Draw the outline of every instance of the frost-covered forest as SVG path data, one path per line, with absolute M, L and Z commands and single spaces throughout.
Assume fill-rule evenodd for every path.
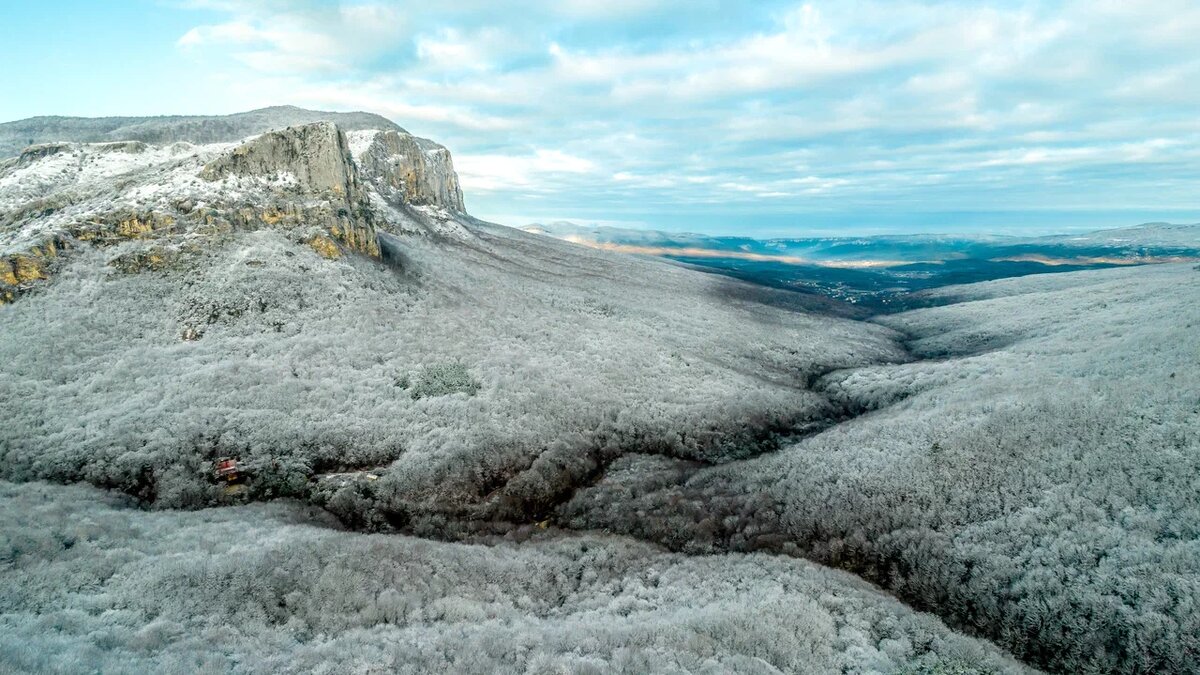
M 443 543 L 397 535 L 368 535 L 339 531 L 329 516 L 286 502 L 188 512 L 139 510 L 91 487 L 0 484 L 0 664 L 30 672 L 178 673 L 513 672 L 693 672 L 708 673 L 849 672 L 930 673 L 1025 672 L 987 644 L 954 633 L 932 616 L 916 612 L 854 577 L 809 563 L 766 555 L 683 556 L 627 539 L 591 534 L 479 545 Z
M 306 491 L 314 474 L 391 464 L 383 480 L 403 502 L 390 505 L 394 515 L 449 510 L 522 515 L 598 466 L 592 455 L 651 448 L 678 456 L 719 459 L 772 446 L 774 433 L 839 413 L 827 397 L 804 387 L 805 378 L 827 370 L 905 356 L 886 329 L 802 314 L 764 304 L 733 282 L 656 263 L 591 252 L 523 234 L 480 229 L 472 242 L 454 246 L 415 239 L 405 241 L 400 267 L 348 256 L 331 263 L 276 230 L 240 234 L 184 256 L 165 271 L 123 275 L 106 264 L 140 243 L 79 252 L 53 283 L 6 308 L 0 356 L 7 365 L 0 393 L 9 421 L 0 432 L 10 479 L 82 480 L 129 491 L 167 507 L 210 505 L 223 495 L 202 470 L 216 456 L 239 456 L 256 478 L 250 487 L 263 498 Z M 459 385 L 437 381 L 454 370 Z
M 9 421 L 0 432 L 8 478 L 78 480 L 125 490 L 163 506 L 201 507 L 223 498 L 203 470 L 216 456 L 238 456 L 256 478 L 249 486 L 255 497 L 305 494 L 317 474 L 391 465 L 381 483 L 394 498 L 381 515 L 393 521 L 445 512 L 522 520 L 547 508 L 583 477 L 629 447 L 713 461 L 773 447 L 777 435 L 839 415 L 840 409 L 806 382 L 831 369 L 906 358 L 888 328 L 797 312 L 776 302 L 787 295 L 647 260 L 611 255 L 476 221 L 447 207 L 423 212 L 387 190 L 397 175 L 369 168 L 371 140 L 324 130 L 305 126 L 279 138 L 186 150 L 73 146 L 20 162 L 0 181 L 11 203 L 63 204 L 46 217 L 18 217 L 9 249 L 34 237 L 66 236 L 107 237 L 103 246 L 76 244 L 53 271 L 53 284 L 32 283 L 30 294 L 7 307 L 0 354 L 8 369 L 0 393 Z M 336 218 L 330 228 L 359 228 L 380 243 L 330 259 L 316 241 L 352 248 L 313 229 L 323 216 Z M 148 212 L 149 236 L 92 231 L 114 208 L 119 216 Z M 244 156 L 246 163 L 278 162 L 249 176 L 223 175 Z M 347 225 L 331 212 L 371 208 Z M 326 184 L 360 198 L 343 207 Z M 124 176 L 124 192 L 112 198 L 113 175 Z M 329 162 L 293 159 L 329 153 Z M 359 147 L 358 160 L 336 156 Z M 448 387 L 442 375 L 453 372 L 458 384 Z M 303 205 L 290 224 L 292 200 Z
M 562 511 L 571 527 L 608 527 L 690 551 L 773 549 L 856 572 L 896 592 L 899 597 L 994 639 L 1017 656 L 1059 672 L 1195 672 L 1200 665 L 1200 291 L 1200 272 L 1189 264 L 1032 277 L 940 290 L 936 295 L 955 304 L 887 317 L 883 322 L 908 336 L 908 343 L 922 361 L 831 372 L 819 385 L 866 414 L 758 459 L 687 473 L 684 480 L 670 480 L 679 469 L 648 458 L 622 465 L 594 488 L 580 492 Z
M 0 662 L 29 671 L 365 672 L 383 670 L 977 673 L 1037 667 L 1056 672 L 1192 672 L 1200 668 L 1200 271 L 1186 264 L 1036 276 L 926 291 L 919 309 L 860 322 L 831 301 L 756 286 L 662 261 L 595 250 L 479 221 L 466 214 L 448 150 L 398 129 L 342 128 L 323 121 L 274 131 L 269 112 L 231 122 L 188 119 L 138 131 L 155 142 L 41 144 L 0 163 L 0 473 Z M 215 479 L 214 460 L 235 457 L 242 477 L 233 487 Z M 242 141 L 195 136 L 233 129 L 260 134 Z

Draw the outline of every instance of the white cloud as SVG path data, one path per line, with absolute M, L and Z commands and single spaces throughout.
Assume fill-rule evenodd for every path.
M 403 35 L 403 15 L 397 8 L 383 4 L 340 5 L 333 8 L 310 8 L 298 5 L 294 7 L 265 4 L 227 2 L 214 5 L 233 14 L 235 18 L 229 22 L 194 27 L 178 39 L 177 45 L 190 49 L 234 47 L 233 57 L 262 72 L 290 72 L 325 71 L 354 66 L 360 61 L 391 47 L 395 39 Z
M 533 197 L 561 207 L 587 203 L 602 211 L 637 204 L 656 209 L 724 201 L 752 212 L 758 199 L 770 198 L 777 208 L 803 210 L 841 199 L 840 208 L 917 203 L 1011 209 L 1018 198 L 1047 203 L 1088 200 L 1067 190 L 1130 194 L 1122 163 L 1137 163 L 1171 190 L 1174 204 L 1190 200 L 1175 176 L 1195 174 L 1200 124 L 1186 109 L 1200 102 L 1200 55 L 1186 42 L 1187 26 L 1200 26 L 1200 6 L 1187 1 L 960 3 L 911 0 L 712 5 L 714 19 L 671 0 L 634 0 L 604 4 L 534 2 L 517 13 L 480 1 L 417 7 L 381 1 L 335 7 L 278 0 L 264 4 L 225 0 L 205 3 L 228 14 L 227 20 L 191 29 L 178 42 L 199 59 L 231 52 L 250 72 L 228 79 L 251 101 L 268 97 L 318 107 L 373 110 L 451 146 L 469 191 L 488 191 L 496 210 L 506 190 L 514 201 Z M 678 18 L 669 25 L 656 23 L 668 11 Z M 1145 194 L 1143 204 L 1169 198 Z
M 264 32 L 244 22 L 236 21 L 214 25 L 202 26 L 191 29 L 178 40 L 179 45 L 185 47 L 194 47 L 215 42 L 229 42 L 243 44 L 258 40 L 269 39 Z
M 496 154 L 460 155 L 456 158 L 456 167 L 464 188 L 472 188 L 484 191 L 495 191 L 507 189 L 529 189 L 536 190 L 550 186 L 557 182 L 556 176 L 563 174 L 591 174 L 598 170 L 596 164 L 588 159 L 571 155 L 558 150 L 538 149 L 531 154 L 517 156 Z

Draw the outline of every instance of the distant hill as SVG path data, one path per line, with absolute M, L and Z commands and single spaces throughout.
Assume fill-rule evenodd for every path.
M 1186 251 L 1200 251 L 1200 224 L 1149 223 L 1128 227 L 1099 230 L 1085 233 L 1030 237 L 989 234 L 913 234 L 771 238 L 764 239 L 657 230 L 579 225 L 566 220 L 549 223 L 533 223 L 522 227 L 525 231 L 580 243 L 606 245 L 626 245 L 671 248 L 702 248 L 714 251 L 740 252 L 782 256 L 806 256 L 814 263 L 838 260 L 873 259 L 893 259 L 903 262 L 924 262 L 960 257 L 969 253 L 991 253 L 1013 247 L 1028 246 L 1087 248 L 1103 247 L 1120 251 L 1148 247 Z
M 1130 265 L 1200 260 L 1200 226 L 1157 223 L 1071 235 L 1024 237 L 990 235 L 921 234 L 848 237 L 808 237 L 764 239 L 604 227 L 589 227 L 563 221 L 525 226 L 525 230 L 602 249 L 668 258 L 710 271 L 768 286 L 823 294 L 877 311 L 892 311 L 912 305 L 911 292 L 942 286 L 1033 274 Z
M 1075 245 L 1084 246 L 1091 245 L 1177 247 L 1192 249 L 1200 248 L 1200 224 L 1175 224 L 1159 222 L 1153 222 L 1130 227 L 1100 230 L 1078 235 L 1063 235 L 1040 238 L 1045 241 L 1057 241 L 1065 245 Z

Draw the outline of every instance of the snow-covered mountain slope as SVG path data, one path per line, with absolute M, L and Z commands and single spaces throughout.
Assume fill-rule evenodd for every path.
M 285 502 L 191 512 L 145 512 L 88 487 L 0 483 L 0 664 L 7 672 L 220 673 L 565 673 L 1031 673 L 986 644 L 951 632 L 933 616 L 916 613 L 877 589 L 846 574 L 801 561 L 761 555 L 687 557 L 622 538 L 594 534 L 479 545 L 441 543 L 395 535 L 368 535 L 338 531 L 316 513 Z
M 808 314 L 801 299 L 668 264 L 599 252 L 476 221 L 465 214 L 448 151 L 395 128 L 350 130 L 322 121 L 222 143 L 56 142 L 35 146 L 0 167 L 0 473 L 14 480 L 82 481 L 127 492 L 156 507 L 228 506 L 200 512 L 143 511 L 90 488 L 0 483 L 0 667 L 21 671 L 190 672 L 504 671 L 847 672 L 1024 672 L 992 646 L 959 635 L 847 575 L 804 562 L 758 556 L 683 557 L 643 544 L 601 535 L 573 536 L 539 521 L 626 452 L 658 452 L 700 467 L 775 448 L 780 435 L 840 418 L 845 409 L 809 384 L 828 370 L 906 359 L 892 329 Z M 319 503 L 351 526 L 474 539 L 490 547 L 337 531 L 334 519 L 294 502 L 227 506 L 283 496 Z M 213 479 L 213 461 L 236 456 L 246 480 L 231 489 Z
M 1178 224 L 1157 222 L 1128 227 L 1102 230 L 1076 235 L 1066 235 L 1042 238 L 1046 240 L 1055 240 L 1067 245 L 1088 246 L 1093 245 L 1124 246 L 1200 248 L 1200 224 Z
M 343 131 L 374 130 L 405 132 L 402 128 L 382 116 L 364 112 L 338 113 L 308 110 L 290 106 L 275 106 L 241 113 L 221 116 L 177 116 L 88 118 L 53 116 L 37 117 L 0 124 L 0 158 L 15 157 L 25 148 L 36 144 L 69 142 L 84 143 L 100 143 L 118 141 L 134 141 L 158 145 L 167 145 L 178 142 L 201 144 L 233 142 L 272 130 L 324 121 L 334 123 Z
M 889 328 L 817 316 L 786 306 L 787 296 L 655 261 L 598 252 L 476 221 L 464 215 L 448 152 L 393 130 L 344 133 L 333 123 L 319 122 L 261 134 L 239 143 L 205 145 L 59 144 L 35 146 L 0 172 L 0 280 L 13 302 L 2 311 L 0 338 L 3 475 L 18 479 L 83 480 L 128 491 L 164 506 L 197 506 L 231 499 L 211 478 L 211 462 L 219 456 L 239 457 L 251 479 L 237 499 L 292 495 L 315 498 L 357 524 L 443 531 L 442 517 L 480 526 L 542 518 L 580 482 L 632 448 L 712 464 L 773 448 L 778 436 L 842 416 L 843 409 L 807 384 L 829 370 L 907 358 Z M 366 467 L 377 469 L 377 483 L 324 475 Z
M 214 229 L 301 228 L 352 227 L 365 240 L 372 238 L 373 219 L 384 217 L 406 224 L 411 218 L 389 212 L 423 207 L 460 214 L 465 209 L 447 149 L 397 130 L 351 132 L 363 149 L 356 159 L 350 141 L 342 130 L 330 122 L 316 123 L 272 131 L 239 142 L 196 145 L 181 140 L 158 146 L 135 141 L 94 144 L 56 142 L 28 147 L 18 156 L 0 165 L 0 254 L 16 255 L 41 246 L 61 246 L 67 241 L 165 235 L 209 235 Z M 348 234 L 341 243 L 356 246 Z
M 768 550 L 800 555 L 861 574 L 896 592 L 902 598 L 991 638 L 1027 662 L 1059 672 L 1196 672 L 1200 667 L 1200 330 L 1200 270 L 1189 264 L 1033 276 L 935 291 L 948 305 L 885 317 L 881 322 L 904 333 L 921 361 L 831 372 L 816 386 L 866 413 L 774 453 L 719 467 L 695 469 L 657 458 L 628 456 L 612 466 L 598 486 L 578 491 L 555 520 L 573 528 L 608 528 L 690 551 Z
M 5 487 L 14 513 L 1 529 L 4 658 L 23 667 L 69 669 L 48 652 L 82 660 L 133 659 L 131 670 L 244 663 L 246 671 L 363 668 L 356 654 L 401 668 L 754 671 L 989 672 L 1009 665 L 853 581 L 795 560 L 730 554 L 763 551 L 805 557 L 856 572 L 959 628 L 994 640 L 1030 663 L 1061 672 L 1190 672 L 1199 669 L 1200 385 L 1200 272 L 1187 265 L 1040 276 L 939 290 L 926 299 L 946 305 L 860 323 L 813 313 L 822 303 L 653 259 L 623 256 L 477 221 L 466 214 L 448 151 L 393 127 L 345 129 L 325 119 L 236 140 L 41 144 L 0 167 L 0 479 L 90 483 L 124 491 L 155 507 L 228 506 L 200 513 L 144 513 L 108 505 L 80 515 L 99 493 L 83 488 Z M 535 535 L 533 545 L 491 548 L 319 530 L 303 503 L 320 505 L 349 527 L 486 543 Z M 203 654 L 230 621 L 252 634 L 216 657 Z M 230 489 L 212 475 L 218 457 L 236 457 L 246 481 Z M 689 559 L 597 533 L 578 538 L 571 529 L 622 533 L 702 557 Z M 163 596 L 182 598 L 180 608 L 137 599 L 149 573 Z M 415 575 L 380 562 L 407 559 Z M 243 504 L 284 496 L 300 503 Z

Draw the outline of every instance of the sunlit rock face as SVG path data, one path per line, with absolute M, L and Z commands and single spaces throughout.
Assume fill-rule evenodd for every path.
M 465 212 L 462 193 L 449 151 L 441 145 L 402 132 L 390 131 L 352 131 L 350 136 L 362 150 L 356 156 L 356 160 L 364 175 L 381 194 L 393 202 L 439 207 L 454 212 Z
M 349 158 L 345 136 L 333 123 L 319 122 L 312 124 L 268 132 L 247 141 L 205 166 L 200 176 L 208 180 L 218 180 L 233 176 L 248 178 L 260 177 L 270 180 L 290 175 L 299 191 L 315 194 L 329 193 L 346 198 L 356 198 L 359 190 L 357 173 Z
M 257 179 L 284 185 L 287 198 L 301 197 L 316 198 L 315 204 L 306 204 L 298 209 L 294 200 L 264 209 L 252 207 L 243 219 L 244 225 L 253 226 L 256 219 L 266 226 L 299 225 L 318 226 L 330 236 L 319 234 L 309 238 L 310 245 L 325 258 L 339 258 L 341 248 L 378 258 L 380 254 L 373 214 L 359 172 L 350 155 L 345 134 L 332 123 L 319 122 L 265 133 L 236 147 L 205 166 L 200 175 L 206 180 Z

